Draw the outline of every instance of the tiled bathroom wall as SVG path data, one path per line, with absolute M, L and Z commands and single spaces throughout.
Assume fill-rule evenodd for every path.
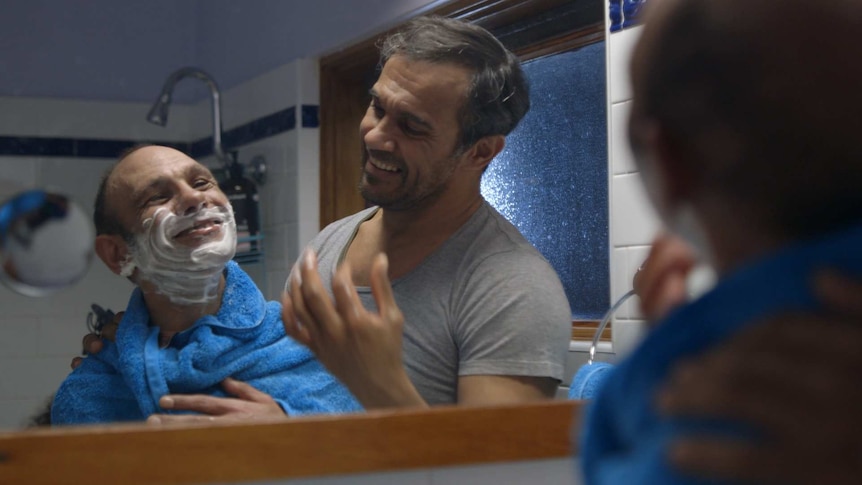
M 85 213 L 92 213 L 93 201 L 101 174 L 110 165 L 120 146 L 130 140 L 160 140 L 165 143 L 180 142 L 188 137 L 189 109 L 178 105 L 172 112 L 173 130 L 166 131 L 145 122 L 144 117 L 149 108 L 147 104 L 27 98 L 0 98 L 0 178 L 8 191 L 39 186 L 65 193 L 82 206 Z M 0 429 L 18 426 L 39 409 L 69 371 L 70 360 L 81 351 L 81 339 L 86 332 L 86 316 L 92 303 L 116 309 L 125 307 L 132 285 L 109 272 L 100 262 L 94 261 L 88 273 L 80 283 L 49 297 L 36 299 L 21 296 L 0 287 Z M 105 150 L 113 152 L 108 158 L 104 155 Z
M 650 243 L 660 227 L 660 223 L 645 194 L 629 148 L 626 125 L 632 97 L 628 71 L 630 57 L 642 27 L 633 26 L 610 34 L 608 45 L 608 64 L 609 142 L 610 204 L 611 282 L 612 302 L 616 300 L 632 288 L 632 279 L 637 269 L 647 256 Z M 634 296 L 616 313 L 613 323 L 613 349 L 618 357 L 626 354 L 634 347 L 642 336 L 644 328 L 643 318 L 639 311 L 639 303 Z
M 304 245 L 318 232 L 318 177 L 317 62 L 300 60 L 281 67 L 222 93 L 222 107 L 225 150 L 236 150 L 242 164 L 260 155 L 267 161 L 267 182 L 259 187 L 265 258 L 263 262 L 244 266 L 268 298 L 278 298 L 289 269 Z M 172 105 L 166 128 L 146 123 L 147 103 L 116 103 L 27 98 L 1 98 L 0 107 L 0 178 L 7 188 L 45 187 L 70 195 L 89 215 L 101 175 L 123 148 L 135 142 L 148 141 L 172 145 L 190 152 L 212 167 L 218 166 L 211 154 L 212 120 L 208 98 L 194 105 Z M 70 360 L 80 352 L 80 342 L 86 331 L 86 316 L 92 302 L 116 310 L 124 308 L 133 285 L 109 272 L 99 260 L 95 258 L 87 275 L 79 284 L 44 299 L 30 299 L 0 288 L 0 424 L 0 429 L 20 426 L 41 407 L 69 371 Z

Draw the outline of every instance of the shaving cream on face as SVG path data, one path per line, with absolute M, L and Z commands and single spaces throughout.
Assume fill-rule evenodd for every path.
M 152 217 L 143 222 L 144 231 L 134 236 L 129 247 L 130 258 L 122 266 L 122 273 L 138 270 L 140 278 L 153 284 L 158 292 L 169 297 L 173 303 L 184 305 L 204 304 L 217 298 L 221 275 L 227 262 L 234 257 L 236 246 L 236 229 L 232 208 L 228 205 L 224 207 L 203 208 L 190 215 L 179 216 L 164 208 L 158 209 Z M 200 244 L 193 246 L 178 244 L 175 240 L 177 235 L 197 227 L 206 227 L 210 224 L 216 225 L 215 233 L 202 236 Z
M 127 277 L 131 277 L 136 267 L 131 254 L 127 254 L 123 261 L 120 264 L 120 276 Z

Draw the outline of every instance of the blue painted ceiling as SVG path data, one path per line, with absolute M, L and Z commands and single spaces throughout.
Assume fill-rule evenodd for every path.
M 5 0 L 0 15 L 0 96 L 48 97 L 116 101 L 153 101 L 169 72 L 190 64 L 209 71 L 224 90 L 299 58 L 313 57 L 368 36 L 434 4 L 440 0 L 82 0 Z M 180 83 L 175 92 L 176 102 L 191 102 L 206 97 L 207 91 L 198 83 Z

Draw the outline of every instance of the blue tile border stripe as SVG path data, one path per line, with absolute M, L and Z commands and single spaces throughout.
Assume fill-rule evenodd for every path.
M 609 10 L 609 29 L 611 33 L 620 31 L 627 28 L 635 26 L 640 24 L 640 16 L 642 7 L 646 4 L 648 0 L 608 0 Z
M 223 132 L 222 137 L 222 144 L 225 152 L 237 149 L 241 146 L 264 138 L 295 129 L 296 125 L 296 107 L 290 107 L 283 110 L 265 116 Z M 212 154 L 212 137 L 207 137 L 190 143 L 190 156 L 194 158 L 204 157 Z
M 0 156 L 27 156 L 89 158 L 115 158 L 125 149 L 140 143 L 150 143 L 168 146 L 184 151 L 194 158 L 204 157 L 212 154 L 212 136 L 189 142 L 171 142 L 142 139 L 130 140 L 48 137 L 6 136 L 0 135 Z M 222 134 L 223 147 L 227 151 L 237 149 L 244 145 L 272 136 L 292 130 L 296 128 L 296 107 L 291 107 L 256 119 L 227 131 Z M 306 128 L 319 128 L 318 105 L 301 105 L 301 127 Z
M 301 112 L 302 128 L 319 128 L 319 106 L 315 105 L 302 105 Z

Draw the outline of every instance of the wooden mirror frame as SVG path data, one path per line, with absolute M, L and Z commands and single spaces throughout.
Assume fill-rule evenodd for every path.
M 0 433 L 0 484 L 155 484 L 230 483 L 248 481 L 277 480 L 431 468 L 437 467 L 573 457 L 577 453 L 572 437 L 579 430 L 582 401 L 550 401 L 530 405 L 482 407 L 443 407 L 419 411 L 379 411 L 353 415 L 304 417 L 252 423 L 153 427 L 145 425 L 82 426 L 18 432 Z

